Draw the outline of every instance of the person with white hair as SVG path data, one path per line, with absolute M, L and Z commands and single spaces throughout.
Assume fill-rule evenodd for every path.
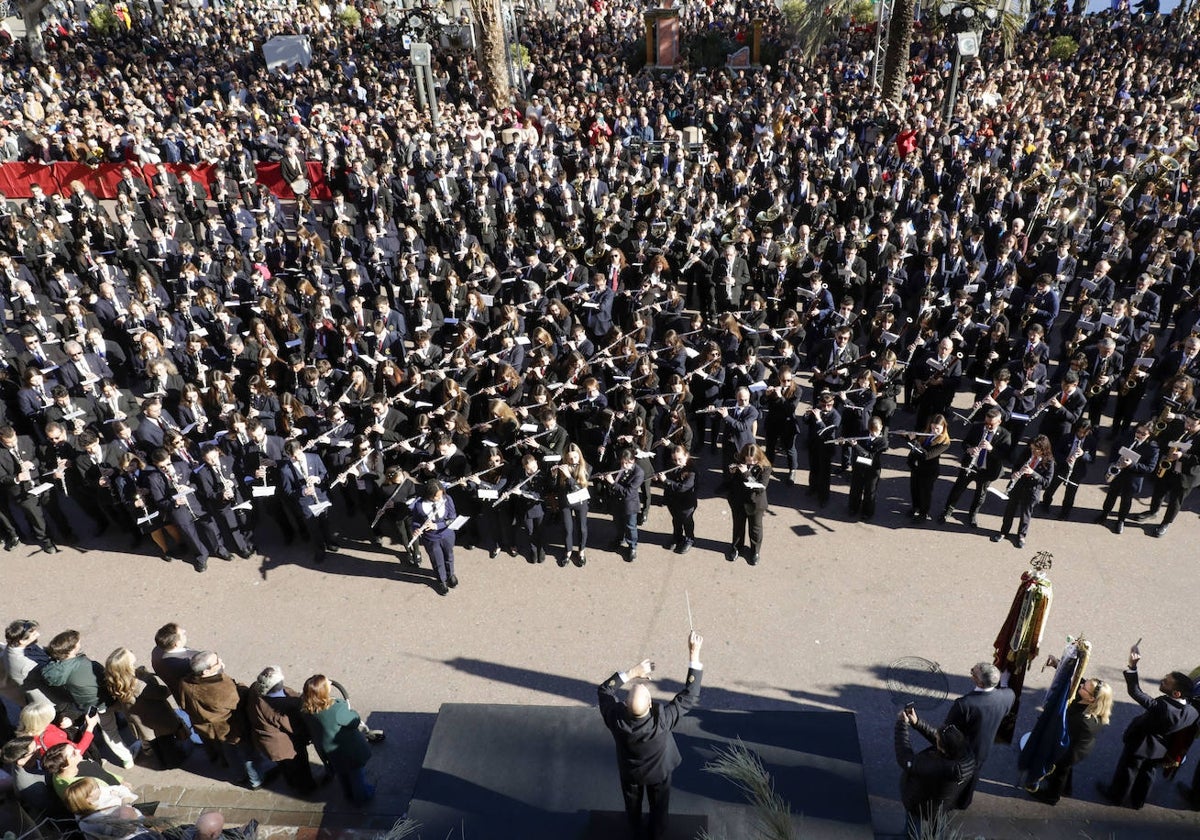
M 672 733 L 679 720 L 699 702 L 703 667 L 699 657 L 703 638 L 693 630 L 688 637 L 689 667 L 683 689 L 668 703 L 654 703 L 644 681 L 652 676 L 653 664 L 648 658 L 627 671 L 614 674 L 598 686 L 599 707 L 605 723 L 613 736 L 616 747 L 622 794 L 633 837 L 642 837 L 642 800 L 644 792 L 648 795 L 650 814 L 650 839 L 666 837 L 672 772 L 682 761 Z M 617 689 L 636 680 L 630 688 L 625 703 L 617 698 Z
M 974 686 L 972 691 L 954 701 L 942 726 L 955 726 L 961 731 L 968 741 L 975 759 L 975 769 L 969 783 L 961 792 L 956 806 L 963 809 L 970 806 L 979 777 L 1001 724 L 1014 705 L 1015 696 L 1011 688 L 1000 686 L 1001 671 L 992 663 L 984 661 L 973 666 L 970 673 Z

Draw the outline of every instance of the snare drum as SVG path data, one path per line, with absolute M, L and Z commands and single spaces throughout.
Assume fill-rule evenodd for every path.
M 300 197 L 307 194 L 310 189 L 310 182 L 305 178 L 301 177 L 296 179 L 290 183 L 290 187 L 296 197 Z

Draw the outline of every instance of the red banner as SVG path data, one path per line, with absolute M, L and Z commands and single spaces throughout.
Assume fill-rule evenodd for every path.
M 93 166 L 71 162 L 62 162 L 50 164 L 17 162 L 0 165 L 0 193 L 11 199 L 31 198 L 31 184 L 40 184 L 47 195 L 58 193 L 65 195 L 70 194 L 70 184 L 77 179 L 99 199 L 111 200 L 115 198 L 122 171 L 128 166 L 138 171 L 138 166 L 124 163 Z M 214 165 L 162 164 L 149 164 L 139 169 L 147 183 L 162 168 L 179 175 L 190 173 L 195 181 L 202 185 L 211 199 Z M 283 182 L 277 162 L 257 165 L 258 182 L 267 185 L 273 194 L 280 198 L 291 199 L 295 197 L 289 185 Z M 324 178 L 323 165 L 314 161 L 306 163 L 310 187 L 310 196 L 317 200 L 329 200 L 332 196 Z

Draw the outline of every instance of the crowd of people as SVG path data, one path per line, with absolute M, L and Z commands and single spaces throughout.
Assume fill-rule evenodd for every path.
M 63 630 L 43 645 L 38 622 L 25 619 L 8 623 L 2 650 L 0 693 L 5 713 L 0 715 L 0 752 L 7 787 L 34 819 L 65 820 L 64 836 L 74 820 L 86 838 L 130 838 L 163 827 L 143 819 L 154 816 L 157 803 L 144 803 L 104 761 L 129 769 L 138 761 L 163 770 L 181 766 L 195 745 L 202 747 L 218 773 L 232 772 L 235 782 L 255 791 L 278 775 L 294 795 L 311 796 L 328 780 L 337 777 L 349 802 L 367 803 L 376 790 L 364 774 L 373 743 L 384 741 L 383 730 L 369 729 L 349 706 L 341 686 L 320 673 L 306 679 L 300 692 L 288 686 L 279 667 L 266 666 L 249 685 L 233 679 L 216 651 L 189 648 L 186 630 L 171 622 L 157 630 L 147 669 L 127 647 L 115 648 L 102 663 L 86 655 L 79 631 Z M 313 776 L 309 752 L 311 743 L 325 770 L 320 782 Z M 20 710 L 14 726 L 8 713 L 8 704 Z M 254 840 L 251 831 L 239 834 L 240 840 Z
M 1063 491 L 1059 517 L 1070 516 L 1081 483 L 1106 483 L 1103 510 L 1120 534 L 1143 491 L 1164 535 L 1200 474 L 1193 378 L 1200 370 L 1196 295 L 1192 38 L 1158 38 L 1177 18 L 1049 11 L 1032 19 L 1020 42 L 1029 55 L 1070 34 L 1079 51 L 1035 74 L 1005 57 L 997 35 L 966 68 L 954 117 L 938 116 L 947 52 L 939 29 L 918 32 L 907 98 L 897 107 L 875 98 L 862 60 L 871 36 L 851 30 L 808 62 L 792 51 L 757 72 L 635 73 L 616 52 L 641 26 L 630 4 L 559 5 L 555 14 L 531 14 L 524 36 L 535 56 L 523 107 L 487 105 L 472 61 L 439 60 L 442 130 L 409 101 L 397 39 L 379 14 L 353 32 L 319 9 L 232 4 L 148 10 L 127 33 L 91 38 L 79 22 L 55 21 L 49 62 L 5 69 L 8 147 L 17 159 L 214 164 L 211 181 L 129 165 L 111 211 L 77 182 L 67 193 L 6 204 L 0 223 L 0 283 L 9 299 L 0 481 L 10 502 L 0 524 L 6 549 L 26 535 L 48 552 L 80 538 L 63 510 L 69 495 L 97 534 L 112 525 L 150 536 L 163 559 L 251 556 L 268 522 L 322 561 L 351 527 L 391 538 L 411 563 L 424 545 L 442 595 L 455 586 L 454 544 L 584 566 L 596 510 L 612 514 L 615 548 L 634 561 L 656 483 L 671 517 L 670 548 L 689 552 L 708 453 L 733 516 L 727 559 L 759 562 L 771 477 L 792 483 L 803 465 L 815 508 L 827 505 L 837 474 L 847 474 L 849 515 L 871 521 L 882 469 L 894 444 L 906 448 L 914 521 L 955 517 L 960 498 L 972 528 L 989 489 L 1006 500 L 1000 531 L 1022 547 L 1033 517 Z M 694 6 L 682 11 L 684 31 L 719 30 L 737 39 L 761 15 L 767 44 L 783 41 L 782 17 L 767 6 Z M 313 39 L 313 64 L 267 73 L 258 50 L 264 38 L 297 31 Z M 276 161 L 301 198 L 286 205 L 255 180 L 255 163 Z M 319 160 L 335 198 L 310 202 L 304 162 Z M 942 461 L 960 462 L 944 503 L 937 497 Z M 962 391 L 974 395 L 970 411 L 953 410 Z
M 1005 502 L 999 531 L 1022 547 L 1036 514 L 1072 515 L 1081 484 L 1104 487 L 1096 522 L 1160 519 L 1150 533 L 1165 535 L 1200 476 L 1195 378 L 1200 372 L 1196 91 L 1200 48 L 1183 13 L 1083 15 L 1061 3 L 1032 17 L 1009 58 L 998 32 L 984 32 L 980 57 L 964 62 L 956 108 L 942 116 L 951 67 L 950 37 L 928 16 L 916 32 L 903 102 L 883 102 L 870 81 L 871 32 L 846 28 L 810 57 L 788 49 L 785 20 L 772 3 L 689 4 L 680 11 L 685 61 L 712 34 L 743 42 L 757 19 L 775 62 L 753 70 L 682 68 L 657 74 L 635 66 L 643 20 L 637 3 L 600 0 L 529 11 L 520 35 L 531 56 L 519 105 L 487 101 L 480 68 L 469 56 L 434 53 L 440 127 L 412 100 L 407 53 L 385 14 L 365 5 L 359 29 L 326 8 L 238 2 L 133 9 L 129 25 L 103 35 L 65 13 L 47 28 L 48 61 L 13 60 L 0 69 L 0 161 L 127 163 L 111 207 L 76 182 L 63 194 L 0 202 L 0 325 L 10 339 L 0 381 L 0 538 L 8 551 L 26 537 L 47 552 L 113 528 L 151 539 L 163 560 L 252 557 L 263 538 L 307 543 L 317 564 L 353 529 L 390 542 L 414 565 L 423 546 L 441 596 L 457 586 L 455 545 L 584 567 L 597 511 L 612 516 L 612 548 L 633 562 L 660 486 L 674 552 L 691 551 L 699 497 L 726 497 L 733 526 L 725 558 L 759 563 L 769 491 L 802 480 L 810 494 L 801 509 L 825 509 L 844 480 L 848 516 L 873 521 L 881 475 L 898 443 L 910 477 L 912 523 L 957 517 L 973 528 L 989 491 Z M 244 727 L 192 723 L 207 746 L 256 780 Z M 260 46 L 274 34 L 308 34 L 312 65 L 266 71 Z M 71 716 L 120 762 L 132 760 L 113 722 L 79 705 Z M 215 652 L 190 652 L 188 679 L 235 695 Z M 299 200 L 283 202 L 254 177 L 259 163 L 276 162 Z M 57 637 L 42 675 L 78 658 L 78 639 Z M 319 162 L 334 199 L 313 201 L 306 162 Z M 305 686 L 308 714 L 322 713 L 329 685 Z M 370 794 L 360 775 L 341 774 L 354 797 Z M 200 172 L 141 168 L 158 163 L 213 166 Z M 950 459 L 958 461 L 953 483 L 938 480 Z

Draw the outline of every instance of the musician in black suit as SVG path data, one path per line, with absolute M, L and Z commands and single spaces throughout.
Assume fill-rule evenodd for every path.
M 732 463 L 745 447 L 755 442 L 759 416 L 759 410 L 750 404 L 750 393 L 747 387 L 741 387 L 735 391 L 735 405 L 731 407 L 718 407 L 717 412 L 722 419 L 723 461 L 725 465 Z
M 329 510 L 330 504 L 324 483 L 328 474 L 325 465 L 317 455 L 305 452 L 300 442 L 294 439 L 287 442 L 284 449 L 285 457 L 279 468 L 282 489 L 285 496 L 298 504 L 302 520 L 309 533 L 314 549 L 313 563 L 323 563 L 327 552 L 336 552 L 341 549 L 329 522 Z
M 745 549 L 745 539 L 749 537 L 749 565 L 755 565 L 759 562 L 763 535 L 763 517 L 768 506 L 767 488 L 771 475 L 771 464 L 760 447 L 751 442 L 743 446 L 732 463 L 728 467 L 728 497 L 733 525 L 731 545 L 726 554 L 726 559 L 733 563 Z
M 947 499 L 945 508 L 937 521 L 944 522 L 956 513 L 955 504 L 969 486 L 974 485 L 974 491 L 968 511 L 967 523 L 971 528 L 978 527 L 977 514 L 982 505 L 987 488 L 1000 474 L 1009 456 L 1012 445 L 1012 436 L 1002 425 L 1003 413 L 1000 408 L 991 408 L 985 413 L 983 422 L 973 427 L 963 441 L 963 457 L 958 475 Z
M 991 537 L 991 542 L 998 542 L 1009 534 L 1014 518 L 1019 520 L 1015 544 L 1018 549 L 1024 547 L 1034 507 L 1040 500 L 1043 492 L 1054 476 L 1054 461 L 1050 440 L 1044 435 L 1039 435 L 1027 446 L 1020 463 L 1023 465 L 1014 469 L 1008 492 L 1008 498 L 1001 529 Z
M 987 759 L 998 729 L 1015 702 L 1015 696 L 1012 690 L 1006 687 L 1000 687 L 1000 671 L 990 662 L 979 662 L 971 670 L 970 675 L 974 684 L 972 691 L 956 699 L 949 710 L 943 726 L 956 726 L 967 739 L 975 758 L 974 772 L 968 784 L 960 793 L 957 807 L 964 809 L 970 805 L 980 772 Z
M 1141 655 L 1136 644 L 1130 651 L 1128 667 L 1124 674 L 1130 697 L 1146 710 L 1129 724 L 1123 735 L 1124 747 L 1109 786 L 1097 783 L 1098 792 L 1112 804 L 1121 804 L 1128 794 L 1131 808 L 1139 809 L 1144 806 L 1156 770 L 1168 751 L 1168 737 L 1195 725 L 1198 715 L 1196 707 L 1188 702 L 1193 693 L 1192 680 L 1184 673 L 1175 670 L 1159 682 L 1160 696 L 1152 698 L 1140 688 L 1137 668 Z
M 255 550 L 249 520 L 245 510 L 234 510 L 243 501 L 242 492 L 233 470 L 233 458 L 224 456 L 218 446 L 210 445 L 204 448 L 202 455 L 203 464 L 192 474 L 198 503 L 221 532 L 224 542 L 233 548 L 234 552 L 244 559 L 250 558 Z
M 641 811 L 643 795 L 648 794 L 650 813 L 650 838 L 664 838 L 667 831 L 672 772 L 682 761 L 672 733 L 680 718 L 696 706 L 700 698 L 703 666 L 699 659 L 703 638 L 693 630 L 688 638 L 689 668 L 682 690 L 668 703 L 653 704 L 647 687 L 640 682 L 632 686 L 624 703 L 617 699 L 616 690 L 632 681 L 651 677 L 653 664 L 647 659 L 627 671 L 615 673 L 598 687 L 598 705 L 604 721 L 614 738 L 623 797 L 631 832 L 635 838 L 643 835 Z
M 1075 423 L 1082 417 L 1087 405 L 1087 398 L 1084 392 L 1079 386 L 1079 374 L 1071 369 L 1064 375 L 1059 392 L 1050 396 L 1044 404 L 1039 432 L 1054 443 L 1070 433 Z
M 1159 458 L 1159 446 L 1151 437 L 1152 425 L 1148 422 L 1137 425 L 1131 440 L 1127 440 L 1117 449 L 1113 461 L 1108 468 L 1105 479 L 1108 484 L 1102 510 L 1095 518 L 1096 524 L 1103 524 L 1119 499 L 1120 503 L 1114 528 L 1115 534 L 1121 534 L 1130 511 L 1133 498 L 1141 493 L 1145 476 L 1154 474 Z M 1127 448 L 1140 457 L 1136 462 L 1120 453 L 1122 448 Z
M 1167 470 L 1157 479 L 1149 510 L 1135 517 L 1140 523 L 1156 515 L 1164 499 L 1168 504 L 1162 521 L 1152 534 L 1157 537 L 1163 536 L 1175 519 L 1189 494 L 1200 480 L 1200 413 L 1192 412 L 1184 416 L 1181 428 L 1177 421 L 1161 435 L 1161 440 L 1166 442 L 1167 450 L 1160 455 L 1159 466 Z M 1176 443 L 1183 446 L 1171 446 Z
M 21 509 L 24 514 L 33 538 L 47 555 L 55 553 L 59 550 L 48 535 L 45 517 L 42 511 L 42 497 L 32 492 L 38 482 L 38 465 L 32 443 L 28 438 L 21 440 L 11 426 L 2 426 L 0 430 L 0 485 L 11 504 Z M 5 550 L 10 550 L 18 544 L 17 532 L 7 508 L 0 511 L 0 530 L 3 534 Z
M 163 407 L 161 398 L 155 397 L 150 397 L 143 402 L 134 436 L 139 448 L 147 453 L 164 446 L 166 431 L 179 428 L 170 415 Z
M 717 308 L 722 311 L 731 311 L 736 309 L 743 289 L 750 280 L 748 263 L 737 251 L 736 246 L 731 243 L 726 245 L 721 257 L 714 264 L 711 276 L 711 284 L 715 291 Z
M 645 476 L 643 469 L 636 463 L 633 451 L 624 448 L 619 454 L 618 470 L 606 477 L 611 484 L 610 494 L 614 523 L 620 536 L 614 550 L 627 549 L 626 562 L 633 562 L 637 557 L 638 531 L 638 520 L 641 503 L 640 495 Z
M 887 449 L 887 439 L 883 432 L 883 420 L 875 415 L 868 420 L 865 439 L 852 442 L 850 450 L 852 456 L 848 512 L 853 517 L 860 517 L 864 521 L 872 521 L 876 508 L 876 496 L 881 470 L 881 457 Z
M 672 537 L 671 550 L 678 554 L 685 554 L 692 548 L 694 541 L 694 516 L 697 506 L 696 484 L 697 476 L 695 469 L 691 466 L 687 448 L 682 445 L 675 445 L 670 449 L 671 466 L 654 476 L 654 480 L 661 482 L 664 488 L 664 502 L 671 516 L 673 533 Z
M 175 526 L 195 553 L 193 564 L 198 572 L 206 572 L 210 552 L 225 560 L 230 559 L 214 523 L 194 497 L 195 493 L 190 481 L 190 470 L 184 462 L 173 463 L 167 449 L 159 447 L 150 452 L 147 468 L 141 473 L 139 480 L 147 495 L 146 503 L 150 510 L 156 510 L 165 522 Z

